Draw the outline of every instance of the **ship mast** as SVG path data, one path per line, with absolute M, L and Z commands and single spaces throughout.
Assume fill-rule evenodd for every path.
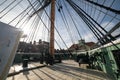
M 55 15 L 55 0 L 51 0 L 51 21 L 50 34 L 50 47 L 49 52 L 52 58 L 53 56 L 54 58 L 54 27 Z

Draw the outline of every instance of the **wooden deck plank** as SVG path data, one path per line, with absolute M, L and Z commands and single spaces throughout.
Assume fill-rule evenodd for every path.
M 26 71 L 22 73 L 18 74 L 14 76 L 9 77 L 5 80 L 113 80 L 109 78 L 105 73 L 93 70 L 87 69 L 86 70 L 86 65 L 84 65 L 80 67 L 79 67 L 78 63 L 77 63 L 72 60 L 65 60 L 67 61 L 63 61 L 62 63 L 55 64 L 52 66 L 48 66 L 32 70 Z M 38 63 L 31 63 L 29 64 L 29 68 L 32 67 L 39 66 L 42 64 Z M 13 66 L 16 68 L 11 67 L 12 70 L 10 70 L 11 73 L 13 69 L 17 69 L 18 65 L 15 65 L 17 66 Z M 21 66 L 20 64 L 19 67 Z

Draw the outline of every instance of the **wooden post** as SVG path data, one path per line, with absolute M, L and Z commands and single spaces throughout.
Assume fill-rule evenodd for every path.
M 55 14 L 55 0 L 51 0 L 51 22 L 50 35 L 50 50 L 49 51 L 51 56 L 54 57 L 54 26 Z

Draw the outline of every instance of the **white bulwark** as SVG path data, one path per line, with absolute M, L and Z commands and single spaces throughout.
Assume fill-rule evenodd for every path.
M 19 42 L 19 40 L 22 34 L 22 31 L 19 29 L 13 27 L 7 24 L 0 22 L 0 80 L 5 80 L 9 71 L 11 65 L 14 59 L 15 55 Z

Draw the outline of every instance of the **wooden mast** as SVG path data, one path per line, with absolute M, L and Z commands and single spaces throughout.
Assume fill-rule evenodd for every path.
M 51 0 L 51 21 L 50 34 L 50 47 L 49 51 L 51 56 L 54 57 L 54 27 L 55 15 L 55 0 Z

